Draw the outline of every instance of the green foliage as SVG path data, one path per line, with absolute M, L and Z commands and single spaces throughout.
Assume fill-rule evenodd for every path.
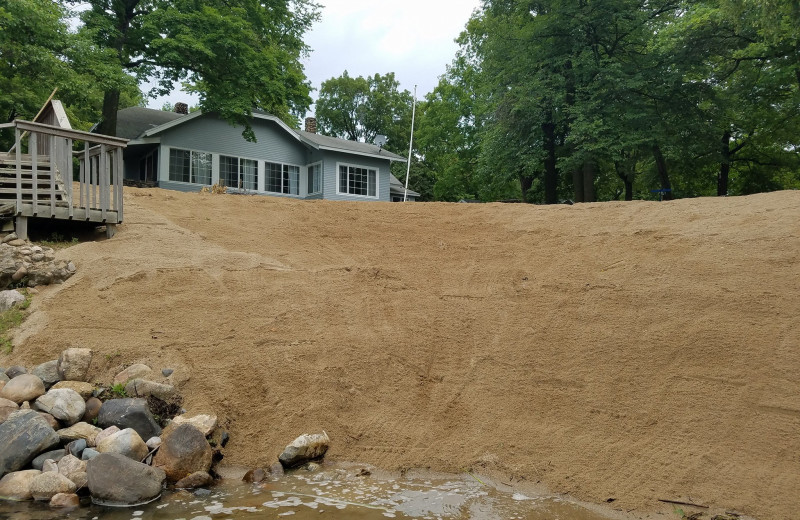
M 223 119 L 245 126 L 245 137 L 255 139 L 249 124 L 252 109 L 266 110 L 296 127 L 298 118 L 310 105 L 310 86 L 306 80 L 300 60 L 309 51 L 301 38 L 319 16 L 319 6 L 308 0 L 169 0 L 129 0 L 112 4 L 104 0 L 89 0 L 89 8 L 81 14 L 83 24 L 79 32 L 85 35 L 100 49 L 109 53 L 108 66 L 142 80 L 154 80 L 158 86 L 150 93 L 164 95 L 170 92 L 176 82 L 182 83 L 185 90 L 198 95 L 202 111 L 218 113 Z M 102 132 L 113 133 L 119 92 L 113 84 L 105 90 Z
M 110 390 L 113 395 L 120 398 L 124 398 L 127 397 L 127 393 L 125 389 L 125 383 L 117 383 L 110 386 Z
M 29 313 L 28 310 L 31 303 L 31 296 L 27 291 L 23 290 L 22 292 L 26 298 L 25 300 L 7 310 L 7 311 L 0 313 L 0 351 L 9 354 L 13 351 L 13 345 L 9 334 L 11 330 L 19 326 L 25 319 Z
M 77 237 L 67 237 L 58 232 L 54 232 L 49 235 L 47 239 L 38 241 L 39 245 L 57 250 L 58 249 L 64 249 L 80 243 Z

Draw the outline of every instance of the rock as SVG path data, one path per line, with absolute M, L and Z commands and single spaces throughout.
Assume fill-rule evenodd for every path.
M 81 459 L 87 461 L 92 459 L 100 454 L 99 452 L 92 448 L 87 448 L 82 452 L 81 457 Z
M 11 279 L 14 282 L 18 282 L 28 275 L 28 270 L 24 265 L 22 266 L 21 266 L 12 274 Z
M 30 463 L 37 454 L 50 449 L 59 444 L 59 438 L 55 431 L 48 425 L 45 419 L 35 412 L 20 410 L 11 414 L 0 426 L 0 476 L 22 469 Z
M 32 500 L 32 496 L 30 490 L 30 482 L 42 472 L 38 470 L 24 470 L 6 474 L 0 481 L 0 499 L 8 500 L 21 501 Z
M 88 485 L 92 498 L 92 503 L 109 506 L 130 506 L 144 504 L 156 499 L 160 496 L 163 484 L 166 477 L 164 471 L 132 460 L 119 454 L 103 453 L 90 460 L 87 465 Z
M 171 420 L 174 424 L 178 425 L 186 423 L 191 425 L 198 429 L 205 436 L 210 435 L 215 429 L 217 422 L 217 415 L 205 415 L 198 415 L 191 417 L 184 415 L 177 416 Z
M 18 247 L 25 245 L 25 241 L 21 239 L 16 238 L 6 242 L 9 246 Z
M 160 437 L 152 437 L 146 441 L 146 443 L 147 447 L 151 450 L 158 448 L 159 448 L 162 443 L 162 441 Z
M 143 379 L 149 377 L 153 371 L 149 366 L 142 364 L 135 364 L 128 367 L 116 375 L 113 381 L 113 384 L 122 384 L 124 385 L 129 381 L 133 379 Z
M 330 440 L 327 434 L 323 432 L 322 434 L 303 434 L 286 447 L 279 457 L 280 463 L 286 468 L 294 467 L 306 462 L 323 457 L 327 451 L 329 446 Z
M 59 508 L 75 508 L 80 507 L 80 499 L 78 495 L 74 493 L 56 493 L 51 499 L 49 503 L 50 507 Z
M 53 360 L 41 364 L 34 368 L 31 373 L 42 380 L 46 389 L 48 389 L 61 380 L 57 369 L 58 360 Z
M 43 417 L 54 430 L 57 430 L 61 428 L 61 425 L 58 420 L 54 418 L 51 414 L 45 412 L 37 411 L 38 414 Z
M 120 428 L 133 428 L 143 438 L 148 439 L 161 433 L 161 429 L 155 421 L 147 406 L 147 400 L 139 398 L 128 398 L 124 399 L 115 399 L 104 402 L 101 408 L 98 418 L 98 422 L 101 427 L 116 426 Z
M 61 381 L 54 384 L 52 388 L 55 389 L 70 389 L 76 392 L 85 400 L 89 399 L 92 395 L 95 388 L 91 383 L 76 381 Z
M 36 399 L 35 406 L 36 409 L 53 415 L 58 420 L 70 425 L 78 422 L 85 412 L 85 403 L 83 398 L 74 390 L 67 388 L 50 389 L 46 394 Z
M 311 461 L 304 466 L 305 471 L 312 472 L 317 471 L 320 467 L 320 465 Z
M 95 446 L 96 439 L 98 435 L 102 430 L 100 428 L 84 422 L 78 422 L 72 426 L 56 431 L 62 442 L 68 442 L 80 439 L 86 440 L 88 446 Z
M 120 431 L 120 428 L 115 426 L 111 426 L 98 433 L 95 439 L 95 445 L 100 442 L 105 438 L 111 435 Z
M 91 397 L 86 400 L 85 407 L 85 411 L 84 415 L 81 420 L 83 422 L 91 423 L 98 417 L 102 404 L 103 404 L 101 400 L 95 397 Z
M 146 445 L 139 435 L 131 428 L 126 428 L 103 439 L 99 442 L 96 448 L 99 453 L 118 453 L 137 461 L 143 460 L 147 455 L 149 451 Z
M 189 424 L 180 424 L 162 437 L 162 444 L 154 458 L 153 465 L 164 469 L 168 479 L 173 482 L 178 481 L 197 471 L 209 471 L 212 461 L 212 449 L 201 432 Z
M 180 489 L 192 489 L 209 486 L 213 482 L 213 478 L 206 472 L 202 471 L 197 471 L 180 480 L 175 484 L 175 488 Z
M 58 371 L 62 381 L 86 381 L 88 371 L 92 356 L 92 351 L 87 348 L 70 348 L 63 351 L 59 357 L 58 362 Z
M 4 290 L 0 291 L 0 312 L 4 312 L 10 309 L 14 306 L 20 303 L 25 301 L 26 297 L 18 291 L 14 289 L 10 290 Z M 12 279 L 13 281 L 13 274 Z
M 27 370 L 22 366 L 16 365 L 12 366 L 5 370 L 5 375 L 10 379 L 12 379 L 19 376 L 19 375 L 26 374 Z
M 67 444 L 66 449 L 70 454 L 76 457 L 80 457 L 82 452 L 87 448 L 88 444 L 85 439 L 77 439 Z
M 18 235 L 14 232 L 12 232 L 2 238 L 2 243 L 5 244 L 18 239 Z
M 7 382 L 11 379 L 5 374 L 5 369 L 0 368 L 0 382 Z
M 275 478 L 279 478 L 283 477 L 285 473 L 284 470 L 283 466 L 280 462 L 276 462 L 270 466 L 270 472 L 272 477 Z
M 163 370 L 162 368 L 162 373 L 163 377 L 168 377 L 172 375 L 174 371 L 174 369 L 164 368 Z
M 55 461 L 57 463 L 60 459 L 64 457 L 66 453 L 64 449 L 59 449 L 57 450 L 49 451 L 41 454 L 34 458 L 31 464 L 33 468 L 41 471 L 45 462 L 49 460 Z
M 4 422 L 9 415 L 20 408 L 15 402 L 4 398 L 0 398 L 0 423 Z
M 34 400 L 45 393 L 44 383 L 39 377 L 29 374 L 23 374 L 11 379 L 0 391 L 0 397 L 13 401 L 18 404 L 28 401 Z
M 263 481 L 268 477 L 268 473 L 264 469 L 260 468 L 255 468 L 247 471 L 242 479 L 242 481 L 250 483 L 259 483 Z
M 0 392 L 5 385 L 7 381 L 1 380 L 0 381 Z M 4 373 L 3 376 L 5 377 Z
M 176 395 L 176 389 L 171 385 L 163 384 L 142 379 L 133 379 L 128 382 L 125 387 L 126 394 L 133 397 L 144 397 L 153 396 L 165 401 L 168 401 Z
M 30 488 L 31 494 L 34 500 L 49 501 L 55 495 L 59 493 L 74 493 L 77 489 L 74 483 L 64 476 L 57 472 L 44 472 L 33 478 L 30 483 Z
M 58 472 L 58 467 L 56 462 L 51 459 L 46 459 L 48 460 L 45 460 L 42 466 L 42 473 L 51 472 Z
M 86 462 L 72 455 L 65 455 L 57 464 L 58 472 L 67 477 L 73 473 L 86 471 Z

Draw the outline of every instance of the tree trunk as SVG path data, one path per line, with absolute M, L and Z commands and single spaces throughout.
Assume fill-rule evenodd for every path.
M 596 200 L 594 182 L 597 165 L 595 161 L 590 159 L 584 162 L 583 168 L 584 202 L 595 202 Z
M 584 195 L 584 191 L 583 172 L 581 168 L 575 168 L 572 173 L 574 188 L 574 202 L 579 203 L 585 201 Z
M 627 159 L 625 163 L 618 161 L 614 162 L 617 175 L 624 182 L 625 196 L 625 201 L 633 201 L 633 190 L 634 170 L 627 164 Z
M 661 195 L 663 200 L 673 200 L 673 194 L 671 190 L 671 185 L 665 160 L 659 146 L 654 143 L 652 150 L 661 185 L 661 189 L 664 190 Z
M 520 172 L 519 177 L 522 193 L 523 200 L 526 202 L 531 202 L 529 199 L 529 191 L 533 183 L 533 177 L 527 176 L 521 173 Z
M 543 145 L 547 155 L 544 162 L 545 171 L 544 178 L 545 200 L 546 204 L 557 204 L 558 172 L 556 166 L 556 148 L 555 125 L 551 120 L 542 125 L 544 137 L 544 141 Z
M 721 162 L 717 182 L 717 196 L 727 196 L 728 192 L 728 186 L 730 167 L 731 154 L 730 147 L 730 143 L 731 135 L 729 131 L 725 131 L 721 141 Z
M 98 128 L 98 133 L 112 136 L 116 136 L 117 118 L 117 114 L 120 98 L 120 93 L 118 89 L 105 91 L 103 102 L 102 115 L 102 120 Z

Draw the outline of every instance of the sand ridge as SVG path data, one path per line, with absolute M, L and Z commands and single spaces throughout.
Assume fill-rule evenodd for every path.
M 79 272 L 62 287 L 44 289 L 12 355 L 0 355 L 0 365 L 44 362 L 72 344 L 94 349 L 94 379 L 107 382 L 124 367 L 137 361 L 176 369 L 190 412 L 212 411 L 222 416 L 231 434 L 225 462 L 249 465 L 273 463 L 283 446 L 301 433 L 326 430 L 334 441 L 329 457 L 374 464 L 387 469 L 426 467 L 442 471 L 472 470 L 497 475 L 505 482 L 540 483 L 552 491 L 599 503 L 614 498 L 613 506 L 638 518 L 673 510 L 657 499 L 688 499 L 717 508 L 737 510 L 763 520 L 793 518 L 800 505 L 800 320 L 800 192 L 783 192 L 745 197 L 544 207 L 510 204 L 406 204 L 300 201 L 258 196 L 185 194 L 156 189 L 125 189 L 126 221 L 112 240 L 77 245 L 58 253 L 75 261 Z

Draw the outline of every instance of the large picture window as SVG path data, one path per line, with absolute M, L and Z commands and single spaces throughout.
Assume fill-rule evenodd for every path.
M 227 187 L 249 190 L 258 190 L 258 162 L 255 160 L 226 156 L 220 156 L 220 182 Z
M 169 164 L 169 181 L 209 185 L 211 184 L 212 170 L 212 154 L 178 149 L 170 149 Z
M 352 165 L 340 165 L 338 167 L 338 193 L 371 197 L 377 197 L 377 170 L 375 169 Z
M 296 166 L 272 163 L 266 163 L 266 170 L 267 174 L 266 181 L 266 191 L 276 193 L 299 195 L 300 168 Z
M 322 165 L 318 163 L 308 167 L 308 181 L 307 190 L 309 195 L 320 193 L 322 190 Z

